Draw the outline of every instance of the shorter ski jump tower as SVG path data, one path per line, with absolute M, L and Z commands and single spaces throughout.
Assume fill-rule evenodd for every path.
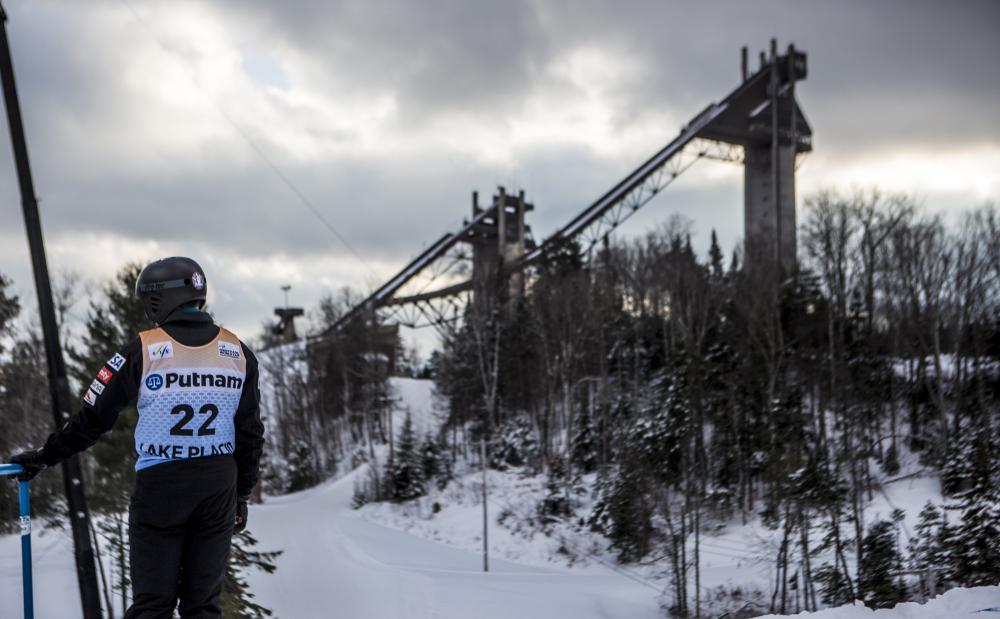
M 772 38 L 769 52 L 760 52 L 758 70 L 750 72 L 747 47 L 741 53 L 741 84 L 719 102 L 710 104 L 684 127 L 677 137 L 542 242 L 536 244 L 524 216 L 535 207 L 525 201 L 524 193 L 510 194 L 501 186 L 489 205 L 480 207 L 477 193 L 473 192 L 472 217 L 457 231 L 445 234 L 381 287 L 340 319 L 331 329 L 332 335 L 354 320 L 375 318 L 412 327 L 445 325 L 461 319 L 469 301 L 481 304 L 501 291 L 516 297 L 530 279 L 531 266 L 568 243 L 575 242 L 588 254 L 599 243 L 607 242 L 610 234 L 698 160 L 710 158 L 744 165 L 744 267 L 781 280 L 797 271 L 796 246 L 795 171 L 798 155 L 812 150 L 812 131 L 796 99 L 796 84 L 807 77 L 806 54 L 789 45 L 782 55 Z

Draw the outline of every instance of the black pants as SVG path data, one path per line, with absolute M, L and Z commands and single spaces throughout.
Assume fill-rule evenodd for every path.
M 133 602 L 124 619 L 170 619 L 179 603 L 180 616 L 185 619 L 222 618 L 220 601 L 223 579 L 233 533 L 236 503 L 236 463 L 230 455 L 163 463 L 138 472 L 135 491 L 130 504 L 129 532 Z

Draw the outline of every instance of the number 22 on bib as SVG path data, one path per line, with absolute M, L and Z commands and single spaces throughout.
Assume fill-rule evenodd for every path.
M 199 347 L 186 346 L 174 340 L 160 327 L 140 333 L 143 364 L 138 401 L 138 421 L 135 433 L 135 443 L 139 458 L 137 470 L 168 460 L 194 458 L 233 453 L 235 444 L 234 417 L 239 404 L 246 376 L 246 362 L 239 339 L 225 328 L 209 343 Z

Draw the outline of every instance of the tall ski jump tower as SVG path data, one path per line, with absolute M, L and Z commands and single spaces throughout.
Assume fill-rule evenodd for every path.
M 744 249 L 746 266 L 756 269 L 774 265 L 784 277 L 796 271 L 795 167 L 797 154 L 812 150 L 812 131 L 795 98 L 795 83 L 807 77 L 806 55 L 790 45 L 785 55 L 778 55 L 776 40 L 771 40 L 770 56 L 760 53 L 760 69 L 751 76 L 748 72 L 747 48 L 742 49 L 742 69 L 743 83 L 727 100 L 727 109 L 699 131 L 698 137 L 741 145 L 744 149 L 744 206 L 745 228 Z

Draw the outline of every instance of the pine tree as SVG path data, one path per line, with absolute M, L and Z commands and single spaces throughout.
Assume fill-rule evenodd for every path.
M 709 251 L 709 265 L 711 274 L 714 278 L 719 279 L 724 275 L 723 255 L 721 249 L 718 243 L 716 231 L 713 227 L 711 234 L 711 243 Z
M 569 480 L 567 468 L 563 459 L 557 456 L 550 463 L 546 488 L 547 492 L 538 507 L 538 513 L 545 525 L 573 515 L 567 489 Z
M 422 454 L 418 452 L 415 435 L 410 414 L 408 413 L 405 419 L 401 435 L 392 458 L 388 463 L 387 480 L 391 488 L 391 499 L 398 502 L 414 499 L 426 494 L 426 484 Z
M 959 495 L 958 509 L 961 513 L 961 520 L 955 529 L 952 541 L 952 561 L 954 568 L 954 577 L 962 586 L 979 586 L 1000 583 L 1000 497 L 997 492 L 998 485 L 992 481 L 997 478 L 998 468 L 997 445 L 988 425 L 983 424 L 973 438 L 973 453 L 968 467 L 969 473 L 967 480 L 970 487 Z
M 974 473 L 971 468 L 975 446 L 974 437 L 968 432 L 961 432 L 950 441 L 941 471 L 942 490 L 947 494 L 953 496 L 959 495 L 971 486 Z
M 890 608 L 905 599 L 906 591 L 898 575 L 901 568 L 901 558 L 896 545 L 895 527 L 891 521 L 879 521 L 869 528 L 862 542 L 862 554 L 858 570 L 858 587 L 860 596 L 868 606 L 876 608 Z
M 539 447 L 537 439 L 529 421 L 522 417 L 515 417 L 505 422 L 498 432 L 497 443 L 490 453 L 489 459 L 491 468 L 498 470 L 506 470 L 512 467 L 531 466 L 537 463 L 539 458 Z
M 306 441 L 300 439 L 292 442 L 287 462 L 287 492 L 295 492 L 309 488 L 315 485 L 320 481 L 316 471 L 313 450 Z
M 843 571 L 826 562 L 813 571 L 813 578 L 820 586 L 821 599 L 823 604 L 834 607 L 852 603 L 854 598 L 849 580 Z
M 570 460 L 576 471 L 585 474 L 594 472 L 598 465 L 598 436 L 588 407 L 583 407 L 575 420 L 575 430 L 571 442 Z
M 600 493 L 590 520 L 591 527 L 609 538 L 612 547 L 618 551 L 618 559 L 624 563 L 637 561 L 648 554 L 652 548 L 653 530 L 652 520 L 653 510 L 650 493 L 649 482 L 642 469 L 632 458 L 627 458 L 612 479 L 599 485 Z
M 247 530 L 234 534 L 229 559 L 223 582 L 222 607 L 222 615 L 227 618 L 252 619 L 262 619 L 272 616 L 272 611 L 255 602 L 246 579 L 248 572 L 255 569 L 269 574 L 274 573 L 277 568 L 275 561 L 282 551 L 262 552 L 251 549 L 259 543 Z
M 920 512 L 918 521 L 908 545 L 910 567 L 921 574 L 921 585 L 924 595 L 929 595 L 931 590 L 940 591 L 944 583 L 944 577 L 950 572 L 948 564 L 949 559 L 944 542 L 949 535 L 942 511 L 929 500 Z M 934 581 L 927 580 L 933 575 Z
M 438 441 L 434 439 L 432 434 L 428 433 L 421 449 L 421 454 L 424 478 L 429 483 L 434 480 L 439 489 L 443 489 L 452 478 L 451 464 Z

